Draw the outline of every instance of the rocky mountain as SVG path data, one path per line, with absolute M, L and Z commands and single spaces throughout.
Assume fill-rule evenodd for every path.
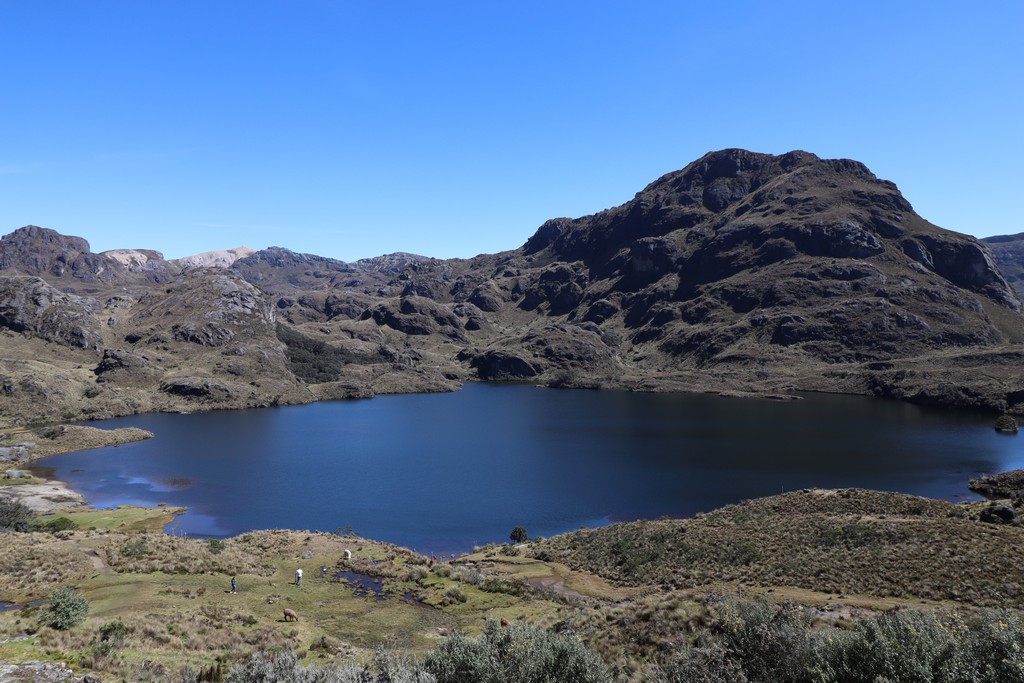
M 401 253 L 350 263 L 275 247 L 255 252 L 239 249 L 172 261 L 151 250 L 131 249 L 93 254 L 85 240 L 30 225 L 0 239 L 1 412 L 9 422 L 32 416 L 100 416 L 139 411 L 266 405 L 390 392 L 450 390 L 465 380 L 527 380 L 548 385 L 777 394 L 797 389 L 875 394 L 935 403 L 1024 412 L 1024 386 L 1018 369 L 1024 357 L 1024 321 L 1018 296 L 1005 279 L 985 243 L 941 229 L 920 218 L 895 187 L 855 161 L 821 159 L 804 151 L 775 156 L 732 149 L 712 153 L 651 183 L 627 203 L 591 216 L 548 220 L 519 249 L 467 259 L 441 260 Z
M 996 236 L 985 238 L 981 240 L 992 252 L 1000 269 L 1019 296 L 1024 297 L 1024 232 L 1013 235 Z

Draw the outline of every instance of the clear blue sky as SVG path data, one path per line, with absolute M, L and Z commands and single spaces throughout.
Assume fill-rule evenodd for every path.
M 738 147 L 776 154 L 799 148 L 827 157 L 854 157 L 897 184 L 922 216 L 943 227 L 980 236 L 1024 231 L 1019 205 L 1024 193 L 1024 2 L 849 2 L 787 0 L 718 2 L 481 1 L 465 2 L 144 0 L 0 0 L 0 235 L 31 223 L 87 238 L 96 251 L 122 247 L 159 249 L 169 258 L 220 248 L 279 246 L 349 260 L 400 250 L 440 257 L 466 256 L 518 247 L 549 217 L 585 215 L 626 201 L 651 181 L 715 149 Z

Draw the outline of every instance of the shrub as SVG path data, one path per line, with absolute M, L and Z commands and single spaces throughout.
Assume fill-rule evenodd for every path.
M 461 588 L 453 585 L 448 587 L 443 594 L 447 602 L 452 603 L 458 602 L 463 603 L 467 602 L 467 597 Z
M 92 661 L 87 665 L 91 668 L 97 668 L 100 660 L 111 656 L 114 652 L 122 647 L 129 632 L 128 628 L 121 620 L 109 622 L 100 628 L 98 641 L 89 649 Z
M 55 590 L 48 596 L 48 605 L 39 615 L 40 622 L 46 625 L 59 630 L 67 630 L 83 622 L 87 615 L 90 607 L 88 601 L 73 588 L 63 587 Z
M 906 611 L 886 614 L 859 622 L 851 632 L 825 642 L 820 658 L 831 680 L 846 681 L 853 683 L 883 681 L 890 683 L 907 683 L 936 680 L 935 675 L 944 662 L 953 658 L 955 645 L 950 632 L 935 614 L 918 611 Z
M 285 344 L 289 367 L 296 376 L 309 383 L 333 382 L 339 378 L 345 366 L 350 363 L 365 363 L 374 361 L 373 357 L 367 357 L 334 347 L 322 341 L 311 338 L 278 322 L 277 329 L 277 338 Z
M 747 683 L 748 680 L 739 662 L 722 644 L 716 643 L 705 647 L 697 647 L 685 646 L 665 664 L 652 670 L 647 679 L 653 683 Z
M 44 532 L 55 533 L 67 530 L 73 530 L 78 528 L 78 524 L 68 517 L 58 516 L 43 522 L 37 523 L 37 529 Z
M 456 567 L 450 576 L 455 580 L 472 585 L 478 585 L 483 583 L 486 578 L 484 574 L 477 570 L 469 567 Z
M 513 624 L 504 628 L 492 620 L 487 623 L 484 634 L 479 638 L 473 639 L 457 634 L 449 638 L 427 657 L 424 667 L 436 676 L 438 683 L 508 683 L 540 683 L 550 681 L 569 683 L 604 683 L 612 680 L 600 659 L 577 640 L 522 624 Z
M 23 532 L 29 531 L 31 527 L 30 522 L 32 514 L 32 510 L 19 501 L 12 500 L 3 497 L 0 501 L 0 530 Z
M 518 544 L 526 542 L 528 539 L 528 535 L 526 530 L 522 527 L 515 527 L 510 534 L 510 539 L 513 543 Z
M 956 632 L 962 634 L 960 652 L 956 672 L 962 680 L 981 681 L 999 681 L 1024 680 L 1024 648 L 1020 647 L 1024 640 L 1024 618 L 1020 613 L 1007 610 L 984 611 L 957 625 Z M 945 680 L 955 680 L 951 674 Z M 952 661 L 948 668 L 953 669 Z
M 122 646 L 129 632 L 127 625 L 122 620 L 117 620 L 103 625 L 100 629 L 100 640 L 104 642 L 110 642 L 114 648 Z
M 429 572 L 424 566 L 414 566 L 409 569 L 401 578 L 402 581 L 419 582 L 424 580 L 429 577 Z
M 791 605 L 778 606 L 762 600 L 754 602 L 725 601 L 718 606 L 718 616 L 712 631 L 727 650 L 736 656 L 747 679 L 767 683 L 796 680 L 801 672 L 810 666 L 814 655 L 809 613 L 803 608 Z
M 227 683 L 275 683 L 288 681 L 294 683 L 436 683 L 436 679 L 417 662 L 389 654 L 379 649 L 373 663 L 376 671 L 367 667 L 350 663 L 344 663 L 322 668 L 311 665 L 301 666 L 292 652 L 261 653 L 232 668 L 226 678 Z

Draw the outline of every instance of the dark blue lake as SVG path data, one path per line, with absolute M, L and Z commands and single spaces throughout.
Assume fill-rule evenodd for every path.
M 969 477 L 1024 466 L 1019 439 L 995 433 L 990 415 L 923 408 L 903 403 L 846 396 L 810 395 L 801 400 L 780 402 L 701 395 L 556 390 L 517 385 L 470 384 L 453 394 L 385 396 L 366 401 L 334 402 L 292 407 L 193 414 L 152 414 L 99 422 L 99 427 L 139 426 L 157 434 L 149 441 L 51 457 L 40 462 L 97 506 L 164 503 L 189 507 L 174 528 L 196 535 L 227 536 L 265 527 L 332 531 L 349 526 L 359 534 L 429 552 L 465 551 L 475 544 L 506 540 L 512 527 L 524 526 L 531 535 L 547 535 L 618 520 L 690 515 L 744 499 L 805 487 L 867 487 L 951 499 L 966 497 Z

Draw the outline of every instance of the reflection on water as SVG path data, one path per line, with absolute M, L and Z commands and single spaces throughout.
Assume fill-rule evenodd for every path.
M 1021 466 L 1018 441 L 995 433 L 990 416 L 917 407 L 910 404 L 843 396 L 811 395 L 804 400 L 779 402 L 694 395 L 575 391 L 472 384 L 453 394 L 387 396 L 369 400 L 256 410 L 134 416 L 98 423 L 101 427 L 136 426 L 155 432 L 156 438 L 143 442 L 47 458 L 42 465 L 98 506 L 165 503 L 190 509 L 175 525 L 174 532 L 223 537 L 258 528 L 288 528 L 330 531 L 348 526 L 363 535 L 431 552 L 465 551 L 475 544 L 506 540 L 512 528 L 522 525 L 534 537 L 626 519 L 689 515 L 743 499 L 807 487 L 868 487 L 952 499 L 968 495 L 965 482 L 974 475 Z

